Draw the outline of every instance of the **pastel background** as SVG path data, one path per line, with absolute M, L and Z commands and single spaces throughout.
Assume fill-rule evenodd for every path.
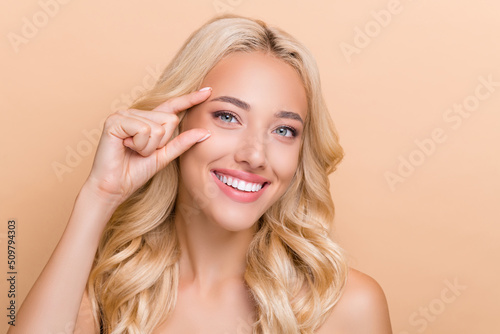
M 151 86 L 189 34 L 213 16 L 226 11 L 263 19 L 290 32 L 306 44 L 316 57 L 321 73 L 324 93 L 347 156 L 331 178 L 334 201 L 336 205 L 335 237 L 349 253 L 353 266 L 377 279 L 388 298 L 394 334 L 436 333 L 500 333 L 500 268 L 500 216 L 498 209 L 500 186 L 500 1 L 445 0 L 281 1 L 247 0 L 141 1 L 24 0 L 0 3 L 1 54 L 0 179 L 0 260 L 2 271 L 0 287 L 0 333 L 7 331 L 8 284 L 7 265 L 8 219 L 16 220 L 16 303 L 18 307 L 40 273 L 63 232 L 75 198 L 90 169 L 102 123 L 109 113 L 127 107 L 133 98 Z

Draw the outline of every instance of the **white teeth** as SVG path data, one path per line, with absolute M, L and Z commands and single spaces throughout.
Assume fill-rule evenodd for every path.
M 247 183 L 244 190 L 248 192 L 250 192 L 252 188 L 252 184 L 251 183 Z
M 259 191 L 262 187 L 264 185 L 256 183 L 246 182 L 242 180 L 234 179 L 231 177 L 226 177 L 226 176 L 215 173 L 216 177 L 222 182 L 229 186 L 233 186 L 232 187 L 241 191 L 250 192 L 254 192 Z
M 238 190 L 240 190 L 244 191 L 246 187 L 246 183 L 243 181 L 239 181 L 238 184 Z

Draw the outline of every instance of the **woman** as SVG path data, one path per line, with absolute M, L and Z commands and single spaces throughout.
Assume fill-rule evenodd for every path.
M 19 326 L 10 329 L 10 333 L 42 332 L 119 333 L 285 333 L 391 333 L 385 295 L 376 282 L 368 276 L 348 267 L 342 249 L 327 236 L 334 212 L 327 178 L 343 156 L 336 133 L 322 97 L 318 73 L 313 58 L 301 44 L 281 30 L 267 27 L 263 22 L 235 16 L 225 16 L 208 22 L 191 36 L 162 75 L 153 89 L 126 110 L 115 113 L 106 120 L 90 175 L 80 191 L 66 229 L 50 260 L 27 297 L 18 315 Z

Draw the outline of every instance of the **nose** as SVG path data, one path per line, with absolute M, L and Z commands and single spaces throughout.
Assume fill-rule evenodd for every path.
M 243 138 L 241 143 L 238 146 L 235 154 L 235 158 L 236 162 L 246 164 L 252 169 L 262 169 L 267 166 L 266 143 L 264 135 L 250 135 Z

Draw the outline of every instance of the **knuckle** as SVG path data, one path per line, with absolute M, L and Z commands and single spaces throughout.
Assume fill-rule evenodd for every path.
M 142 126 L 141 124 L 138 130 L 140 132 L 138 133 L 151 134 L 151 127 L 147 124 L 142 124 Z
M 118 114 L 114 113 L 108 116 L 107 117 L 104 124 L 104 128 L 108 128 L 113 124 L 117 122 L 120 118 L 120 116 Z
M 171 120 L 170 122 L 175 126 L 179 125 L 180 121 L 179 117 L 176 115 L 172 115 Z
M 160 126 L 156 127 L 152 130 L 152 135 L 159 136 L 163 136 L 165 133 L 165 128 L 164 128 Z
M 177 115 L 176 114 L 172 114 L 166 113 L 164 118 L 163 121 L 162 125 L 169 125 L 174 124 L 175 126 L 178 125 L 179 121 L 179 119 Z

